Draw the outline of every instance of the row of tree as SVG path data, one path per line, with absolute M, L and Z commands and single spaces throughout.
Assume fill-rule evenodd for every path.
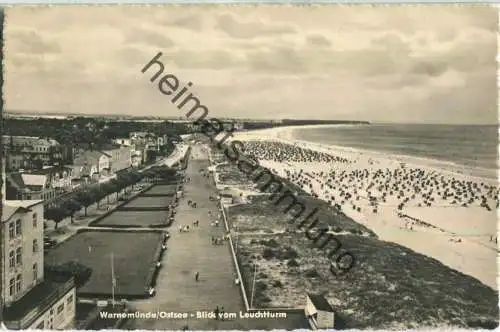
M 42 118 L 36 119 L 26 119 L 8 118 L 4 119 L 4 131 L 7 135 L 20 136 L 26 136 L 49 137 L 54 139 L 63 145 L 74 146 L 80 143 L 91 143 L 97 147 L 109 144 L 111 139 L 129 137 L 131 131 L 149 132 L 159 136 L 162 135 L 167 135 L 172 138 L 178 138 L 183 134 L 190 133 L 185 123 L 175 123 L 167 121 L 159 122 L 123 121 L 108 119 L 77 117 L 70 119 Z
M 54 221 L 56 229 L 61 221 L 69 217 L 71 218 L 71 223 L 73 223 L 75 214 L 84 208 L 84 215 L 87 216 L 87 209 L 92 205 L 97 203 L 98 209 L 105 199 L 105 204 L 109 206 L 109 200 L 111 195 L 116 194 L 116 201 L 122 193 L 127 196 L 138 182 L 145 179 L 149 182 L 175 178 L 176 170 L 164 166 L 158 166 L 142 171 L 133 170 L 123 174 L 118 175 L 116 178 L 104 183 L 80 189 L 69 195 L 46 207 L 44 214 L 45 219 Z

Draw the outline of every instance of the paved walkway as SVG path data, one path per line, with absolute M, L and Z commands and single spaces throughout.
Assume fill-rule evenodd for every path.
M 223 306 L 226 312 L 239 312 L 244 310 L 240 289 L 234 282 L 235 273 L 229 245 L 213 246 L 211 242 L 211 236 L 221 236 L 224 232 L 223 221 L 219 222 L 219 228 L 209 225 L 215 219 L 207 214 L 211 210 L 214 217 L 218 214 L 216 202 L 209 200 L 209 194 L 215 195 L 215 186 L 212 179 L 207 179 L 200 174 L 199 170 L 208 166 L 208 156 L 198 146 L 194 146 L 186 172 L 186 176 L 192 180 L 184 186 L 185 197 L 180 200 L 175 220 L 170 230 L 171 236 L 167 243 L 168 249 L 164 256 L 161 269 L 157 281 L 157 295 L 147 300 L 130 303 L 140 312 L 183 312 L 196 314 L 196 311 L 213 311 L 216 306 Z M 212 319 L 203 319 L 190 318 L 181 320 L 173 319 L 141 319 L 131 320 L 128 328 L 166 330 L 180 329 L 187 324 L 190 329 L 225 329 L 238 328 L 239 323 L 231 321 L 219 321 Z M 179 225 L 190 225 L 191 231 L 186 233 L 179 233 Z M 197 208 L 193 208 L 187 205 L 188 199 L 197 203 Z M 194 220 L 199 220 L 199 227 L 193 228 L 192 224 Z M 200 279 L 197 283 L 194 278 L 196 272 L 200 272 Z

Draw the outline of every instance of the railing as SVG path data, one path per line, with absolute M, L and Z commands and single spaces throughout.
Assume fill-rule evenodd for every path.
M 239 281 L 239 283 L 241 290 L 245 306 L 247 311 L 251 309 L 247 298 L 247 295 L 244 283 L 241 275 L 235 249 L 233 243 L 232 234 L 230 233 L 229 239 L 229 243 L 235 267 Z M 226 231 L 230 232 L 230 230 L 224 206 L 221 202 L 221 206 L 222 214 L 226 230 Z

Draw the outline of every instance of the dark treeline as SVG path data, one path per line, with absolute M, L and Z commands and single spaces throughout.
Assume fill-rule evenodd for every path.
M 247 121 L 243 122 L 245 130 L 260 129 L 264 129 L 283 126 L 313 125 L 317 125 L 332 124 L 336 125 L 343 124 L 364 124 L 368 125 L 370 123 L 366 121 L 357 121 L 335 120 L 301 120 L 285 119 L 280 122 L 255 122 Z
M 300 120 L 288 119 L 284 119 L 280 125 L 284 126 L 297 125 L 310 125 L 331 124 L 369 124 L 369 122 L 367 121 L 359 121 L 337 120 Z
M 190 132 L 184 123 L 174 123 L 166 121 L 162 122 L 116 121 L 79 117 L 71 119 L 54 119 L 50 118 L 28 119 L 10 119 L 8 118 L 4 120 L 4 131 L 5 135 L 22 136 L 50 137 L 62 144 L 92 143 L 98 146 L 104 144 L 109 143 L 110 139 L 119 138 L 127 138 L 131 132 L 137 131 L 150 132 L 157 135 L 167 135 L 172 138 L 179 138 L 180 135 Z

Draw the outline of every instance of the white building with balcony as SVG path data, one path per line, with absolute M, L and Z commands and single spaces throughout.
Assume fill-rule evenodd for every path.
M 43 219 L 43 200 L 8 201 L 3 201 L 3 211 L 1 219 L 1 233 L 2 239 L 0 243 L 3 259 L 1 266 L 2 291 L 1 298 L 3 306 L 3 320 L 7 328 L 15 330 L 26 329 L 71 329 L 74 324 L 76 299 L 76 291 L 73 279 L 69 278 L 53 280 L 44 276 L 44 262 L 43 239 L 44 230 Z

